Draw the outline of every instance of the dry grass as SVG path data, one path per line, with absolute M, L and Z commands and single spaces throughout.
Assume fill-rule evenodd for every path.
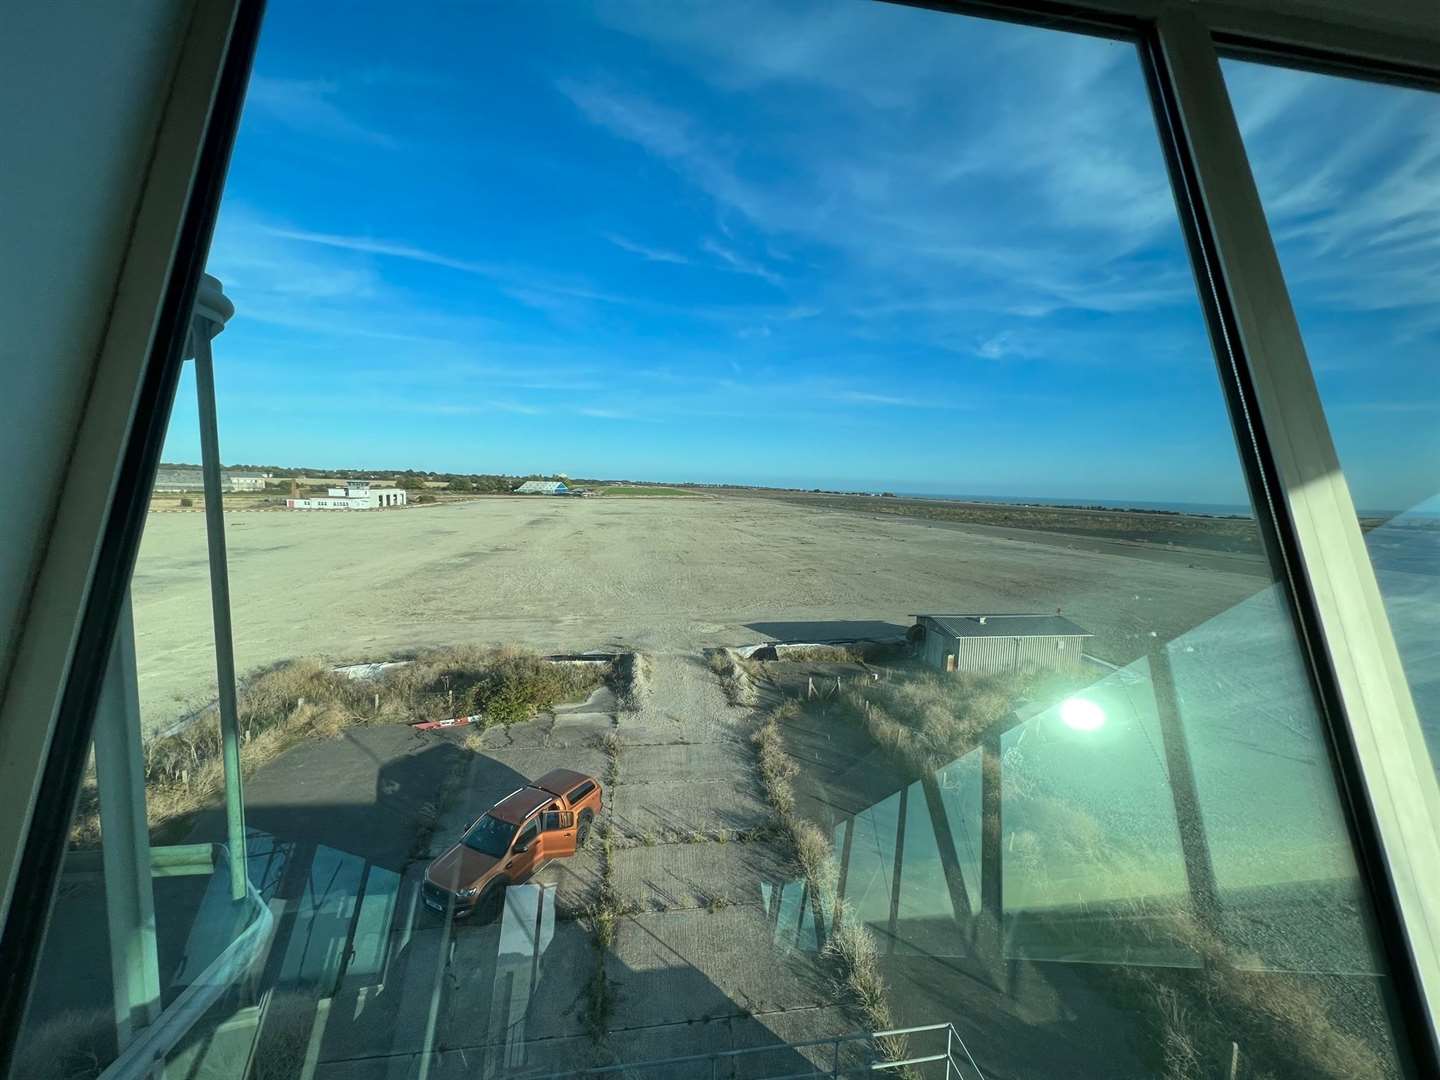
M 1079 684 L 1077 680 L 1037 669 L 997 675 L 940 674 L 926 673 L 899 676 L 876 682 L 857 680 L 844 689 L 837 700 L 841 715 L 865 728 L 872 740 L 912 777 L 942 769 L 975 746 L 983 733 L 1015 710 L 1020 701 L 1059 698 Z
M 103 1064 L 111 1059 L 115 1052 L 113 1015 L 105 1010 L 65 1011 L 36 1024 L 27 1024 L 22 1031 L 15 1052 L 11 1075 L 16 1078 L 49 1078 L 53 1080 L 91 1080 L 99 1075 Z
M 632 652 L 619 657 L 613 662 L 611 680 L 621 712 L 640 712 L 651 692 L 652 665 L 649 656 L 642 653 Z
M 1264 971 L 1262 959 L 1232 947 L 1201 922 L 1187 905 L 1150 903 L 1152 934 L 1174 940 L 1202 958 L 1202 970 L 1128 969 L 1151 1006 L 1163 1055 L 1165 1080 L 1189 1080 L 1211 1074 L 1202 1063 L 1227 1060 L 1232 1043 L 1239 1045 L 1246 1078 L 1270 1073 L 1336 1080 L 1355 1077 L 1384 1077 L 1396 1075 L 1388 1054 L 1379 1050 L 1364 1037 L 1339 1025 L 1335 1016 L 1348 1014 L 1352 1006 L 1342 990 L 1322 977 L 1301 973 Z
M 314 1028 L 318 1000 L 314 994 L 296 990 L 275 993 L 270 998 L 263 1025 L 256 1043 L 252 1073 L 254 1080 L 292 1080 L 301 1074 Z
M 410 664 L 390 669 L 376 680 L 354 680 L 314 658 L 291 661 L 251 674 L 237 690 L 243 766 L 246 776 L 300 742 L 332 738 L 355 726 L 451 718 L 456 715 L 483 714 L 486 725 L 515 723 L 562 702 L 584 696 L 601 683 L 609 672 L 598 665 L 556 665 L 522 650 L 463 646 L 419 653 Z M 147 808 L 151 829 L 214 803 L 223 791 L 222 747 L 217 713 L 211 708 L 180 732 L 148 740 L 144 749 Z M 85 782 L 71 835 L 72 845 L 85 848 L 98 843 L 98 807 L 92 771 Z
M 607 1038 L 609 1022 L 614 1010 L 615 990 L 608 978 L 605 955 L 613 945 L 616 929 L 621 919 L 639 911 L 638 904 L 622 900 L 614 881 L 613 856 L 614 847 L 612 831 L 606 822 L 600 830 L 599 860 L 600 864 L 600 881 L 594 901 L 582 914 L 591 934 L 594 965 L 585 993 L 586 1023 L 594 1040 L 602 1043 Z
M 844 903 L 838 899 L 838 874 L 831 841 L 818 826 L 797 816 L 792 782 L 799 769 L 785 751 L 779 722 L 800 711 L 799 702 L 788 701 L 769 713 L 751 736 L 762 784 L 796 862 L 820 911 L 830 919 L 830 929 L 823 953 L 835 962 L 840 981 L 869 1030 L 881 1030 L 894 1026 L 886 999 L 887 989 L 879 969 L 878 954 L 872 934 L 859 919 L 847 916 Z M 877 1050 L 891 1060 L 903 1057 L 906 1044 L 902 1037 L 877 1040 Z
M 908 653 L 908 644 L 901 642 L 856 642 L 847 644 L 817 645 L 778 645 L 774 648 L 779 659 L 788 662 L 836 663 L 881 663 L 895 661 Z
M 754 707 L 758 702 L 758 695 L 755 683 L 756 672 L 753 664 L 734 650 L 720 647 L 709 654 L 709 666 L 719 677 L 723 691 L 731 705 L 741 707 Z
M 835 960 L 843 975 L 846 987 L 870 1030 L 882 1030 L 894 1026 L 886 998 L 887 988 L 879 968 L 879 957 L 874 938 L 861 920 L 843 904 L 836 911 L 835 923 L 825 945 L 825 953 Z
M 838 891 L 838 867 L 835 861 L 832 841 L 820 829 L 811 822 L 800 820 L 791 825 L 790 831 L 797 861 L 812 889 L 820 897 L 823 910 L 829 911 L 834 909 Z
M 606 787 L 612 789 L 619 783 L 621 770 L 620 765 L 620 759 L 623 743 L 617 731 L 612 728 L 601 735 L 598 740 L 599 747 L 605 755 L 607 762 L 603 780 Z

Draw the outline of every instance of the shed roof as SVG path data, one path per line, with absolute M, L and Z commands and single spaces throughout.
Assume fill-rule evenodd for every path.
M 566 489 L 565 484 L 557 481 L 531 481 L 523 482 L 516 490 L 517 493 L 555 493 Z
M 1092 634 L 1067 618 L 1057 615 L 1031 614 L 920 614 L 916 619 L 928 619 L 945 632 L 956 638 L 977 637 L 1088 637 Z

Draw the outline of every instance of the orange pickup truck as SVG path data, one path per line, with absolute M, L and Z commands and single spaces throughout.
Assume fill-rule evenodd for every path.
M 506 885 L 521 883 L 546 861 L 573 855 L 585 842 L 602 805 L 602 788 L 597 778 L 570 770 L 556 769 L 506 796 L 467 829 L 460 841 L 433 861 L 427 869 L 422 886 L 422 899 L 428 909 L 464 918 L 478 911 L 487 914 L 498 911 Z

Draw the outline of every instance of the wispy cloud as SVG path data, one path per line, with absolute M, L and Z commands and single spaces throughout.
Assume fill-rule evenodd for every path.
M 386 256 L 435 265 L 470 273 L 493 276 L 500 272 L 497 267 L 481 262 L 454 257 L 405 243 L 364 236 L 333 234 L 273 226 L 262 226 L 264 232 L 279 238 L 356 252 Z
M 1002 331 L 982 339 L 974 348 L 974 354 L 984 359 L 999 360 L 1015 357 L 1028 357 L 1037 355 L 1035 344 L 1023 335 L 1013 331 Z
M 339 83 L 323 80 L 287 78 L 257 74 L 250 81 L 246 99 L 247 112 L 251 110 L 304 134 L 391 148 L 398 145 L 395 138 L 358 120 L 341 103 L 343 92 Z
M 764 189 L 743 180 L 717 141 L 712 140 L 688 115 L 629 91 L 568 78 L 559 80 L 555 86 L 593 123 L 638 145 L 680 171 L 723 206 L 732 208 L 753 219 L 763 216 Z
M 833 400 L 855 404 L 910 408 L 942 408 L 947 406 L 943 403 L 932 401 L 924 401 L 909 397 L 865 391 L 851 390 L 833 392 L 828 396 Z
M 702 249 L 716 256 L 721 260 L 724 267 L 735 272 L 759 278 L 773 285 L 780 285 L 784 279 L 780 275 L 761 264 L 741 255 L 712 238 L 706 238 L 702 243 Z
M 605 237 L 610 243 L 623 250 L 639 256 L 647 261 L 685 265 L 691 264 L 692 260 L 681 254 L 663 249 L 643 245 L 618 234 L 606 233 Z

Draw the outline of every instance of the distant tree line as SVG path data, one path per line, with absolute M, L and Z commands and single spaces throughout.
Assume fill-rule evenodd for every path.
M 569 478 L 555 474 L 530 473 L 521 475 L 478 473 L 459 473 L 418 470 L 356 469 L 317 467 L 294 467 L 269 464 L 234 463 L 222 466 L 226 472 L 270 473 L 270 481 L 266 486 L 268 490 L 287 490 L 291 478 L 332 478 L 338 480 L 353 480 L 362 479 L 391 482 L 403 490 L 420 492 L 438 484 L 447 492 L 481 494 L 501 494 L 510 492 L 527 480 L 560 481 L 569 486 L 597 486 L 606 482 L 598 479 Z M 161 462 L 161 468 L 200 469 L 199 464 Z

